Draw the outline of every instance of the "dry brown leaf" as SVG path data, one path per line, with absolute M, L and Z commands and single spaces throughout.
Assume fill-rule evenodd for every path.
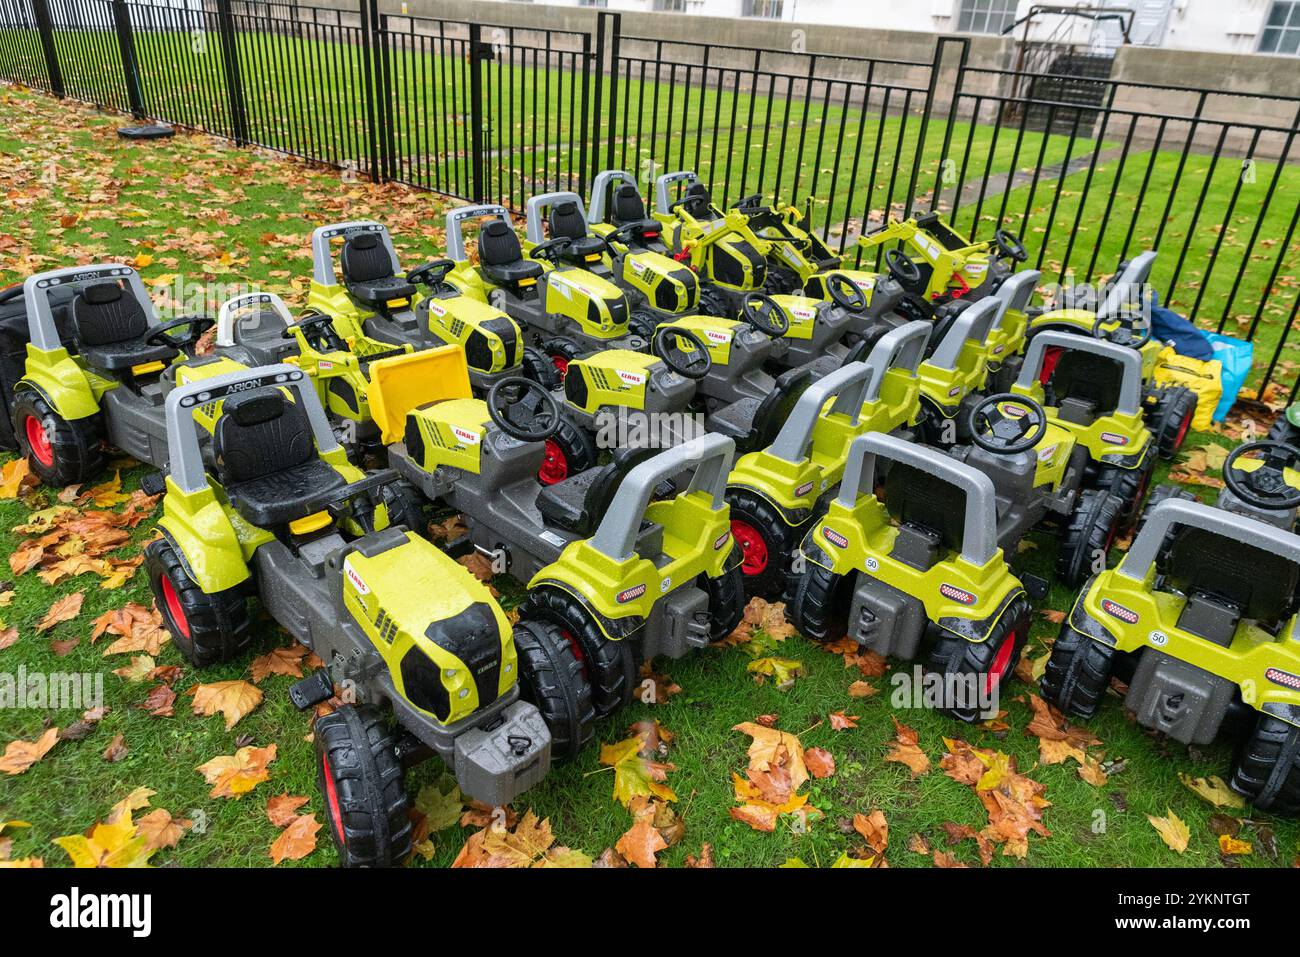
M 805 763 L 812 777 L 818 779 L 829 777 L 834 774 L 836 767 L 834 758 L 830 752 L 820 747 L 806 749 L 804 755 Z
M 300 860 L 315 851 L 317 846 L 317 834 L 321 826 L 312 813 L 295 818 L 281 833 L 271 845 L 269 853 L 274 865 L 278 865 L 285 860 Z
M 300 678 L 303 676 L 302 661 L 308 650 L 302 645 L 296 643 L 288 647 L 274 649 L 266 654 L 255 658 L 250 665 L 251 676 L 254 683 L 260 683 L 271 675 L 277 675 Z
M 85 595 L 84 591 L 80 591 L 60 598 L 53 603 L 37 627 L 37 632 L 43 632 L 59 623 L 72 620 L 79 615 L 83 604 Z
M 225 726 L 228 731 L 242 718 L 260 705 L 264 694 L 254 685 L 244 680 L 232 680 L 194 686 L 186 693 L 194 697 L 192 708 L 193 714 L 201 716 L 210 716 L 219 712 L 225 716 Z
M 192 822 L 187 819 L 173 817 L 170 812 L 162 808 L 157 808 L 140 818 L 137 823 L 137 834 L 145 838 L 147 846 L 156 851 L 176 846 L 186 831 L 192 828 Z
M 299 817 L 298 809 L 308 802 L 309 797 L 284 794 L 271 797 L 268 801 L 266 810 L 267 816 L 271 823 L 280 828 L 286 827 Z
M 878 809 L 874 809 L 868 814 L 855 813 L 853 819 L 853 827 L 866 841 L 868 846 L 878 855 L 884 853 L 888 844 L 888 826 L 884 813 Z
M 58 740 L 59 729 L 52 725 L 36 740 L 31 742 L 19 739 L 10 741 L 0 759 L 0 772 L 12 775 L 22 774 L 46 755 Z
M 232 756 L 219 756 L 196 768 L 213 787 L 209 797 L 229 797 L 240 798 L 269 777 L 268 765 L 276 759 L 277 745 L 273 743 L 261 748 L 250 746 L 242 747 Z

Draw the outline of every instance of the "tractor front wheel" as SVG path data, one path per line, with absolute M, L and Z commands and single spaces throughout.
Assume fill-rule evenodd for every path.
M 573 647 L 556 626 L 540 621 L 526 621 L 514 626 L 514 642 L 518 657 L 521 694 L 523 698 L 537 707 L 552 735 L 551 760 L 558 762 L 574 758 L 590 741 L 594 734 L 595 712 L 592 702 L 592 691 Z
M 20 454 L 26 457 L 33 471 L 45 484 L 58 487 L 86 483 L 98 474 L 103 462 L 100 416 L 96 415 L 84 419 L 68 420 L 59 415 L 40 394 L 30 389 L 25 389 L 16 395 L 13 408 L 13 421 Z
M 522 620 L 540 622 L 553 626 L 572 649 L 592 690 L 592 701 L 598 718 L 603 718 L 631 702 L 637 684 L 640 661 L 633 639 L 613 640 L 605 635 L 585 607 L 573 596 L 557 587 L 543 585 L 531 591 L 521 616 Z
M 963 701 L 949 700 L 938 710 L 947 716 L 966 722 L 973 722 L 985 716 L 979 701 L 991 696 L 1015 670 L 1028 637 L 1031 606 L 1023 596 L 1011 602 L 983 642 L 973 642 L 943 630 L 932 647 L 928 660 L 928 669 L 936 674 L 970 676 L 980 687 L 968 684 Z M 945 682 L 945 688 L 955 683 Z
M 1251 801 L 1256 808 L 1290 816 L 1300 813 L 1300 728 L 1266 714 L 1261 714 L 1253 731 L 1242 744 L 1234 763 L 1230 786 Z
M 537 475 L 543 485 L 553 485 L 594 466 L 597 462 L 598 452 L 595 441 L 591 434 L 562 417 L 555 432 L 544 441 L 545 455 Z
M 167 538 L 159 538 L 145 548 L 146 567 L 155 602 L 178 650 L 189 663 L 200 668 L 228 661 L 243 653 L 252 641 L 246 597 L 238 587 L 209 594 L 204 592 L 186 570 L 178 552 Z
M 575 341 L 566 337 L 556 337 L 542 343 L 541 348 L 544 354 L 548 356 L 554 368 L 562 381 L 567 374 L 569 364 L 589 350 L 585 350 Z
M 330 831 L 343 867 L 388 867 L 400 865 L 412 850 L 412 828 L 401 760 L 382 712 L 372 707 L 345 705 L 316 720 L 313 729 L 318 785 L 325 802 Z
M 1107 689 L 1114 666 L 1116 650 L 1089 637 L 1067 624 L 1063 624 L 1053 647 L 1040 683 L 1040 688 L 1043 698 L 1066 714 L 1086 719 L 1093 717 Z
M 1076 588 L 1090 575 L 1104 568 L 1111 547 L 1119 530 L 1121 503 L 1108 492 L 1098 489 L 1087 489 L 1079 493 L 1076 506 L 1063 533 L 1057 560 L 1057 574 L 1069 588 Z
M 381 493 L 388 517 L 388 527 L 400 525 L 423 537 L 428 537 L 428 516 L 430 503 L 414 485 L 404 480 L 393 482 L 384 486 Z
M 732 309 L 726 296 L 714 287 L 701 284 L 699 299 L 699 314 L 720 318 L 731 319 L 736 319 L 736 312 Z
M 549 391 L 553 391 L 561 386 L 561 378 L 559 372 L 548 356 L 537 348 L 530 346 L 526 346 L 523 351 L 520 371 L 524 377 L 537 382 Z
M 731 634 L 739 624 L 743 616 L 746 602 L 743 574 L 739 565 L 734 565 L 717 578 L 705 578 L 705 586 L 708 596 L 711 622 L 711 640 L 719 641 Z
M 851 605 L 856 575 L 838 575 L 820 566 L 809 563 L 803 573 L 797 578 L 792 598 L 786 609 L 788 617 L 802 635 L 811 640 L 825 643 L 834 642 L 846 634 L 848 613 Z

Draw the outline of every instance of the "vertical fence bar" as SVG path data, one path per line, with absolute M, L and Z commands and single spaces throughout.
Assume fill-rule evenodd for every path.
M 130 110 L 135 119 L 144 119 L 145 111 L 140 81 L 139 69 L 135 54 L 134 35 L 125 0 L 112 0 L 111 9 L 118 41 Z
M 56 47 L 54 43 L 52 24 L 47 0 L 32 0 L 34 18 L 38 30 L 42 52 L 45 59 L 50 86 L 50 90 L 56 97 L 63 98 L 65 94 L 63 79 Z
M 480 25 L 472 22 L 469 26 L 469 46 L 468 57 L 470 73 L 470 79 L 471 194 L 474 202 L 483 203 L 485 196 L 484 182 L 483 127 L 482 62 L 484 55 Z
M 219 44 L 221 51 L 224 82 L 226 86 L 231 127 L 234 141 L 239 145 L 250 143 L 235 27 L 229 0 L 215 0 L 217 13 L 216 20 Z

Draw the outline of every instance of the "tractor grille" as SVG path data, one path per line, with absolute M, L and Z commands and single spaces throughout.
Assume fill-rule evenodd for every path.
M 501 661 L 501 637 L 496 619 L 486 603 L 478 602 L 453 617 L 431 623 L 424 636 L 460 661 L 458 668 L 468 668 L 477 691 L 479 708 L 490 704 L 497 699 Z M 446 720 L 451 711 L 451 703 L 439 667 L 417 647 L 412 647 L 401 661 L 401 671 L 407 697 L 418 707 L 433 714 L 440 720 Z
M 471 369 L 482 371 L 491 371 L 493 364 L 493 359 L 488 339 L 480 330 L 473 330 L 466 341 L 465 348 L 466 361 Z
M 482 327 L 487 333 L 495 334 L 502 343 L 507 367 L 514 367 L 522 361 L 522 355 L 520 351 L 521 342 L 517 327 L 513 320 L 507 317 L 499 317 L 484 322 Z
M 463 334 L 466 324 L 462 319 L 453 316 L 449 328 L 452 335 L 458 339 Z

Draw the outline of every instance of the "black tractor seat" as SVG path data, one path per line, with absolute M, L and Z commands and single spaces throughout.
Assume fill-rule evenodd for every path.
M 707 426 L 709 430 L 729 436 L 735 440 L 738 454 L 761 449 L 771 444 L 804 392 L 813 382 L 813 374 L 807 367 L 799 367 L 785 372 L 776 379 L 774 389 L 762 398 L 746 397 L 728 404 L 709 416 Z
M 394 274 L 391 257 L 376 233 L 366 232 L 349 237 L 344 244 L 340 257 L 345 285 L 352 296 L 366 305 L 382 308 L 394 300 L 409 299 L 416 291 L 414 285 Z
M 627 468 L 615 461 L 581 472 L 553 485 L 544 487 L 537 498 L 537 507 L 546 523 L 583 538 L 591 536 L 605 513 Z
M 686 210 L 696 219 L 708 221 L 713 221 L 720 218 L 713 208 L 710 193 L 704 185 L 699 183 L 694 183 L 685 190 L 683 197 L 690 200 L 685 206 Z
M 278 390 L 253 391 L 226 399 L 212 437 L 213 461 L 232 507 L 248 522 L 263 529 L 282 526 L 320 510 L 322 497 L 347 485 L 345 478 L 318 456 L 307 413 Z
M 168 362 L 178 356 L 178 350 L 168 345 L 146 345 L 145 341 L 153 330 L 142 305 L 116 282 L 104 281 L 87 285 L 77 295 L 70 306 L 80 353 L 91 367 L 110 372 L 124 372 L 135 366 L 156 361 Z
M 234 337 L 236 345 L 246 350 L 253 366 L 276 364 L 298 355 L 300 350 L 296 339 L 285 339 L 282 334 L 287 327 L 278 313 L 268 309 L 260 311 L 255 317 L 246 317 L 236 325 Z
M 662 224 L 654 218 L 647 216 L 644 202 L 637 188 L 633 184 L 625 183 L 615 191 L 611 206 L 611 220 L 614 225 L 621 227 L 637 225 L 636 237 L 639 242 L 660 242 L 662 232 Z
M 578 209 L 577 203 L 570 200 L 555 204 L 551 209 L 549 217 L 550 238 L 567 238 L 571 243 L 562 251 L 562 258 L 576 265 L 584 265 L 589 261 L 587 257 L 600 255 L 604 252 L 606 244 L 602 238 L 589 234 L 585 219 Z
M 1059 407 L 1063 419 L 1083 425 L 1090 425 L 1098 416 L 1112 413 L 1117 408 L 1124 378 L 1124 367 L 1112 358 L 1092 353 L 1064 350 L 1060 354 L 1046 384 L 1051 402 Z
M 963 543 L 966 503 L 966 494 L 961 488 L 908 464 L 894 461 L 884 482 L 883 503 L 892 518 L 899 523 L 899 532 L 894 544 L 893 557 L 925 571 L 941 558 L 946 551 L 960 552 Z
M 540 262 L 525 259 L 517 235 L 504 220 L 494 219 L 482 227 L 479 240 L 479 255 L 482 272 L 495 282 L 505 285 L 516 285 L 525 280 L 539 278 L 545 270 Z

